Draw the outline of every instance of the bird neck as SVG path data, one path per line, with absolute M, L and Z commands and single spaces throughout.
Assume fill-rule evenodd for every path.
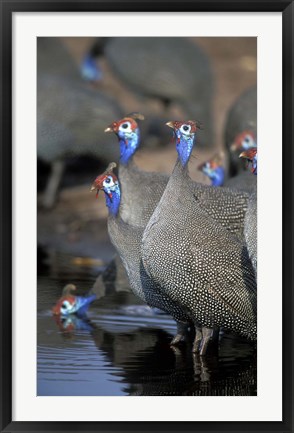
M 140 132 L 138 128 L 136 129 L 130 133 L 119 136 L 120 154 L 120 163 L 122 164 L 126 164 L 131 160 L 139 145 L 140 139 Z
M 222 186 L 224 182 L 224 174 L 225 176 L 224 168 L 222 167 L 218 167 L 218 168 L 214 170 L 214 171 L 211 175 L 212 185 L 215 186 Z
M 172 178 L 176 180 L 177 183 L 180 182 L 183 184 L 189 183 L 188 182 L 189 178 L 190 180 L 188 169 L 188 164 L 183 165 L 181 160 L 179 156 L 173 169 Z
M 195 134 L 189 135 L 177 134 L 176 132 L 176 147 L 179 159 L 184 168 L 187 164 L 189 160 L 195 141 Z
M 105 194 L 106 206 L 107 206 L 109 211 L 109 215 L 115 217 L 118 215 L 121 198 L 121 194 L 119 185 L 116 185 L 116 187 Z

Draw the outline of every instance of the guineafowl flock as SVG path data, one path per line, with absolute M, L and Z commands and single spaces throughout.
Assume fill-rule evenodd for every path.
M 176 100 L 188 115 L 181 120 L 164 121 L 161 126 L 169 131 L 178 155 L 171 175 L 141 170 L 133 158 L 140 146 L 144 147 L 144 136 L 140 129 L 145 117 L 138 112 L 122 115 L 122 108 L 101 90 L 91 89 L 75 71 L 75 66 L 68 64 L 70 73 L 65 80 L 62 72 L 50 71 L 49 57 L 60 65 L 60 71 L 64 71 L 66 55 L 60 47 L 53 47 L 45 38 L 37 43 L 44 45 L 38 63 L 38 157 L 52 164 L 52 173 L 56 175 L 54 180 L 49 179 L 43 205 L 49 207 L 53 205 L 65 162 L 73 154 L 89 154 L 108 163 L 107 168 L 95 178 L 91 188 L 98 195 L 103 190 L 108 211 L 108 234 L 117 253 L 116 266 L 120 267 L 127 277 L 131 291 L 150 307 L 159 309 L 170 315 L 176 321 L 177 333 L 170 342 L 171 346 L 185 343 L 188 333 L 194 333 L 192 351 L 204 356 L 210 346 L 210 342 L 219 331 L 228 331 L 252 341 L 257 339 L 257 151 L 256 88 L 248 90 L 235 102 L 229 113 L 225 130 L 225 141 L 230 167 L 226 170 L 224 154 L 218 154 L 197 167 L 199 176 L 189 177 L 189 163 L 194 146 L 210 147 L 213 142 L 213 132 L 210 106 L 212 93 L 210 66 L 203 52 L 184 38 L 160 38 L 156 45 L 148 38 L 109 38 L 102 49 L 114 72 L 140 95 L 160 98 L 166 107 Z M 97 298 L 93 287 L 85 298 L 74 296 L 75 285 L 65 286 L 62 297 L 53 308 L 54 315 L 66 315 L 83 311 Z M 92 57 L 100 51 L 92 48 L 90 55 L 85 57 L 84 76 L 93 77 Z M 202 172 L 207 178 L 208 185 L 201 182 Z M 172 55 L 175 49 L 183 58 L 179 59 Z M 190 71 L 196 71 L 199 76 L 192 78 Z M 186 120 L 197 117 L 202 121 Z M 181 76 L 182 88 L 177 77 Z M 166 55 L 171 64 L 164 61 Z M 138 42 L 143 49 L 137 49 Z M 130 52 L 132 61 L 129 66 Z
M 173 121 L 166 123 L 174 132 L 178 157 L 172 174 L 169 178 L 144 172 L 128 161 L 136 149 L 139 136 L 137 119 L 140 115 L 134 114 L 112 124 L 108 129 L 114 130 L 119 137 L 121 154 L 119 178 L 113 173 L 116 163 L 111 163 L 106 170 L 95 179 L 91 189 L 97 191 L 104 190 L 106 203 L 109 210 L 108 229 L 111 240 L 123 262 L 133 292 L 149 305 L 160 309 L 171 315 L 177 323 L 177 333 L 170 344 L 174 345 L 184 339 L 187 328 L 194 327 L 196 332 L 193 347 L 193 351 L 204 355 L 214 332 L 221 328 L 234 332 L 251 340 L 256 340 L 257 313 L 256 308 L 256 248 L 256 226 L 254 234 L 251 228 L 251 223 L 256 223 L 253 217 L 256 194 L 253 190 L 251 194 L 243 191 L 204 185 L 189 179 L 188 163 L 198 132 L 197 121 Z M 135 220 L 138 205 L 140 220 Z M 141 208 L 145 206 L 146 210 L 142 216 Z

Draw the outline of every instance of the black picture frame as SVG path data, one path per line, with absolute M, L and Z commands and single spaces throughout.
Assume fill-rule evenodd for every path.
M 0 270 L 1 286 L 0 294 L 1 322 L 1 385 L 0 389 L 1 425 L 1 432 L 108 432 L 178 432 L 182 431 L 213 432 L 254 432 L 261 431 L 272 432 L 276 431 L 293 432 L 293 323 L 292 312 L 294 308 L 292 291 L 293 283 L 293 212 L 293 179 L 294 163 L 292 146 L 293 142 L 293 36 L 294 8 L 293 1 L 285 0 L 227 0 L 157 1 L 120 1 L 116 0 L 100 1 L 65 1 L 21 0 L 17 1 L 1 0 L 1 92 L 1 152 L 0 156 L 1 170 L 1 266 Z M 12 119 L 12 18 L 13 12 L 95 12 L 101 11 L 114 12 L 124 11 L 139 12 L 200 12 L 282 12 L 283 20 L 283 46 L 282 50 L 283 62 L 283 402 L 283 422 L 53 422 L 12 422 L 12 272 L 13 268 L 12 257 Z M 276 344 L 273 340 L 273 351 Z

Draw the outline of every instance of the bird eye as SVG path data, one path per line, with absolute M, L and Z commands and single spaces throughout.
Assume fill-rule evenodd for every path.
M 131 131 L 131 123 L 129 122 L 125 122 L 121 124 L 119 128 L 120 131 L 129 132 Z
M 107 185 L 107 188 L 114 186 L 115 184 L 112 177 L 110 176 L 108 177 L 104 180 L 103 184 L 106 188 Z
M 192 126 L 188 125 L 185 124 L 181 126 L 180 131 L 185 134 L 189 133 L 191 129 L 191 127 Z
M 250 139 L 249 135 L 248 137 L 247 135 L 244 140 L 246 143 L 249 143 Z

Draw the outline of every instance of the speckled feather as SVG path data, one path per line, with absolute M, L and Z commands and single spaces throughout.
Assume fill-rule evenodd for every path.
M 244 230 L 245 234 L 245 238 L 248 251 L 254 270 L 257 272 L 257 190 L 256 188 L 250 196 L 248 203 L 248 207 L 245 218 L 245 226 Z M 254 176 L 251 174 L 252 178 Z
M 144 266 L 148 274 L 162 289 L 171 298 L 189 311 L 194 321 L 202 326 L 211 327 L 219 326 L 240 334 L 252 339 L 256 339 L 256 283 L 253 269 L 246 249 L 242 243 L 228 231 L 211 219 L 195 200 L 194 187 L 186 171 L 178 161 L 163 195 L 143 234 L 142 245 L 142 258 Z
M 154 283 L 146 273 L 141 261 L 141 243 L 143 232 L 143 228 L 133 227 L 123 221 L 119 215 L 117 217 L 109 216 L 108 221 L 108 230 L 111 241 L 121 258 L 127 273 L 133 293 L 150 306 L 158 308 L 171 315 L 176 321 L 183 322 L 187 322 L 189 318 L 183 309 L 177 303 L 172 301 L 169 296 L 162 292 L 160 286 Z
M 164 174 L 145 172 L 136 167 L 135 163 L 131 160 L 127 165 L 120 165 L 119 170 L 119 176 L 121 183 L 122 194 L 121 215 L 124 221 L 128 222 L 133 225 L 145 227 L 153 213 L 164 191 L 169 180 L 169 176 Z M 248 194 L 244 192 L 237 192 L 227 188 L 217 188 L 195 182 L 191 182 L 191 186 L 195 200 L 210 216 L 227 229 L 241 238 L 243 238 L 245 213 L 247 208 Z

